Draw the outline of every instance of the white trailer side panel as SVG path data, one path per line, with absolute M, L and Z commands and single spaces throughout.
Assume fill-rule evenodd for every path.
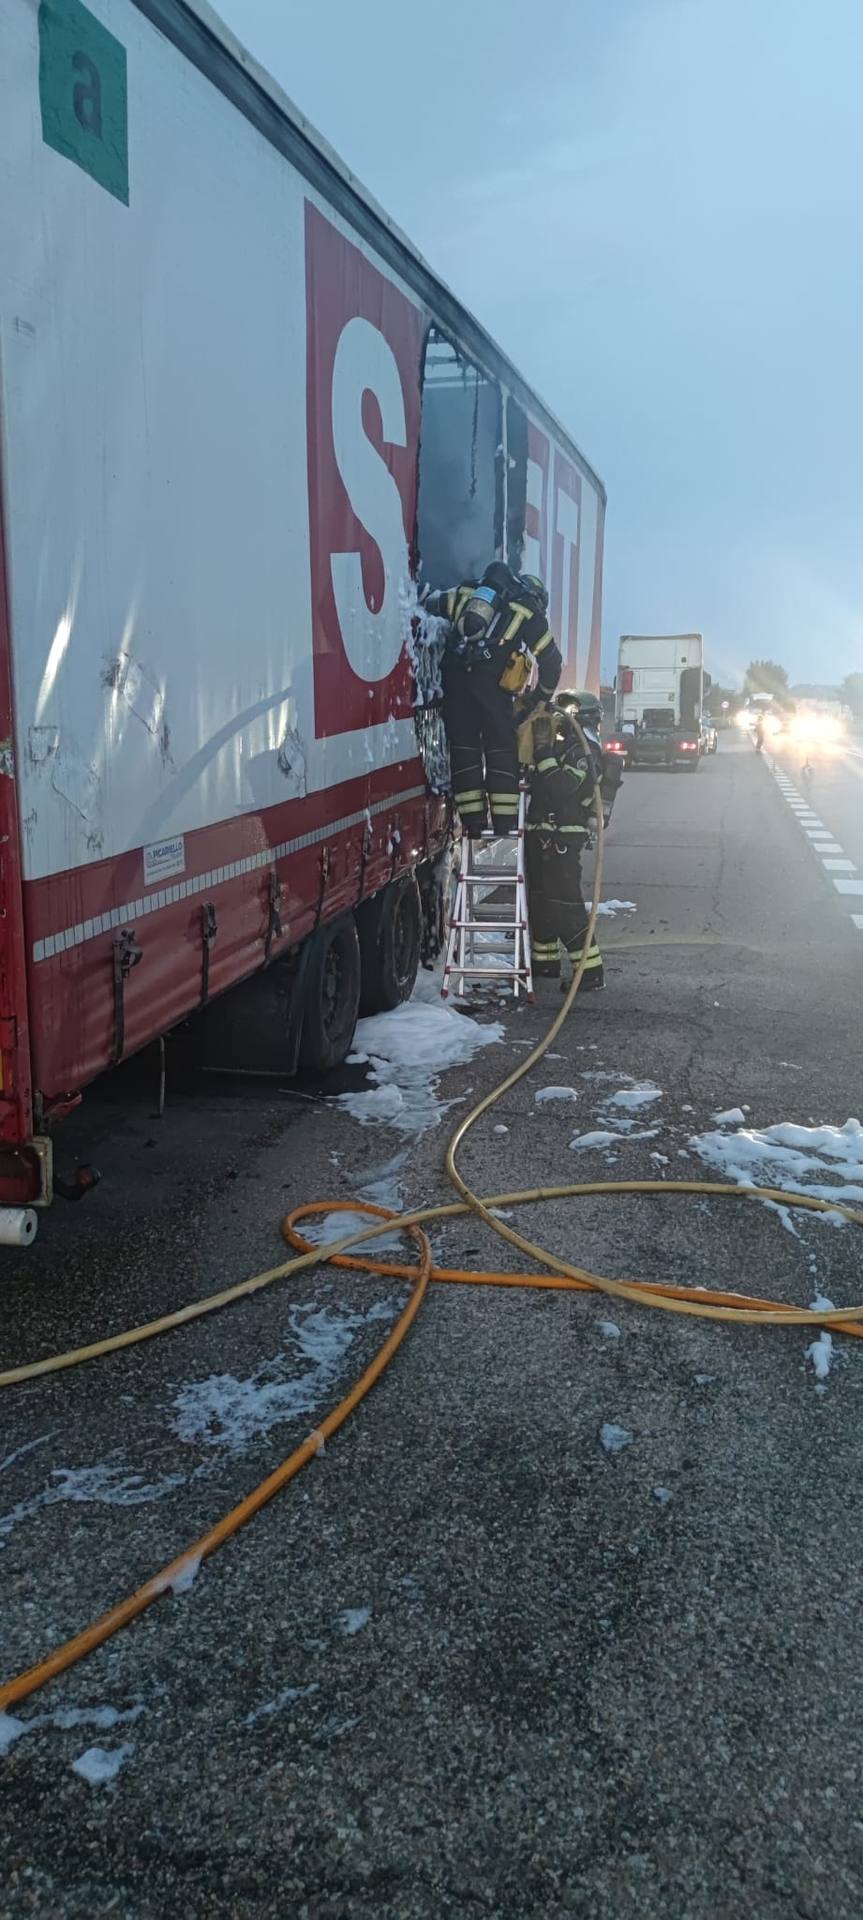
M 404 718 L 324 737 L 314 712 L 307 449 L 305 205 L 315 197 L 288 163 L 127 0 L 93 0 L 89 10 L 126 49 L 128 82 L 128 205 L 43 139 L 40 114 L 38 9 L 28 0 L 0 0 L 0 322 L 6 522 L 26 879 L 76 867 L 414 757 L 413 725 Z M 377 394 L 392 438 L 405 437 L 404 406 L 383 337 L 359 321 L 343 353 L 333 422 L 350 485 L 384 554 L 386 606 L 370 612 L 361 593 L 340 600 L 346 649 L 375 683 L 389 674 L 404 642 L 408 541 L 391 475 L 362 432 L 362 386 Z

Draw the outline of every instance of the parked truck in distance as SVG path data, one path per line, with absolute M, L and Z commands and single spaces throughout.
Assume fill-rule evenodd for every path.
M 627 763 L 631 767 L 653 766 L 669 770 L 682 766 L 697 772 L 702 747 L 703 641 L 701 634 L 661 636 L 625 635 L 620 637 L 616 683 L 616 726 L 618 736 L 627 742 Z

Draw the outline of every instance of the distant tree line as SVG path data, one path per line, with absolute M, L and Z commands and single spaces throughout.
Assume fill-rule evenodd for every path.
M 744 681 L 744 693 L 750 696 L 757 695 L 769 695 L 781 703 L 788 699 L 789 681 L 787 671 L 780 664 L 768 659 L 752 661 L 747 669 Z
M 710 706 L 714 714 L 720 714 L 724 702 L 730 708 L 736 707 L 741 700 L 758 695 L 769 695 L 781 705 L 789 705 L 795 697 L 839 700 L 849 707 L 857 720 L 863 721 L 863 672 L 848 674 L 839 686 L 815 684 L 790 687 L 788 671 L 779 663 L 769 659 L 757 659 L 750 662 L 745 673 L 742 690 L 713 683 L 709 690 Z M 705 675 L 705 694 L 708 683 Z
M 781 702 L 789 697 L 789 684 L 787 671 L 778 663 L 770 660 L 753 660 L 747 669 L 744 684 L 744 694 L 768 693 Z M 863 718 L 863 671 L 847 675 L 839 686 L 801 687 L 795 690 L 801 698 L 807 696 L 838 699 L 848 706 L 857 718 Z
M 863 671 L 846 676 L 840 689 L 840 696 L 851 709 L 857 719 L 863 719 Z

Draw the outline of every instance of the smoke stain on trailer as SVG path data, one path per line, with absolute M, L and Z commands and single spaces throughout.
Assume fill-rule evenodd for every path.
M 126 651 L 120 651 L 114 660 L 107 662 L 101 677 L 103 686 L 123 702 L 126 707 L 154 737 L 158 735 L 164 724 L 165 694 L 154 675 Z M 166 736 L 169 745 L 170 732 Z
M 101 786 L 97 769 L 79 753 L 74 746 L 64 747 L 61 742 L 52 758 L 51 787 L 83 820 L 89 822 L 98 809 L 101 797 Z
M 36 725 L 28 728 L 25 757 L 30 767 L 39 775 L 48 774 L 51 789 L 64 800 L 69 808 L 87 823 L 86 848 L 90 856 L 99 857 L 103 854 L 105 837 L 103 826 L 91 816 L 99 815 L 103 796 L 98 768 L 77 750 L 74 744 L 65 745 L 57 725 Z M 28 845 L 32 845 L 39 818 L 38 808 L 34 805 L 29 808 L 21 823 Z
M 27 745 L 27 757 L 33 768 L 39 768 L 55 753 L 59 744 L 59 728 L 53 725 L 47 726 L 35 725 L 28 728 Z
M 304 797 L 307 791 L 307 774 L 305 745 L 298 729 L 288 726 L 277 754 L 277 763 L 280 771 L 285 777 L 291 797 Z

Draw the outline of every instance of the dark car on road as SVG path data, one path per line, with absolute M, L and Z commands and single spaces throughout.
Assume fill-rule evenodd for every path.
M 701 741 L 699 728 L 682 728 L 676 720 L 672 709 L 646 709 L 629 744 L 627 763 L 631 768 L 652 767 L 669 770 L 682 766 L 693 772 L 697 771 L 701 753 Z

